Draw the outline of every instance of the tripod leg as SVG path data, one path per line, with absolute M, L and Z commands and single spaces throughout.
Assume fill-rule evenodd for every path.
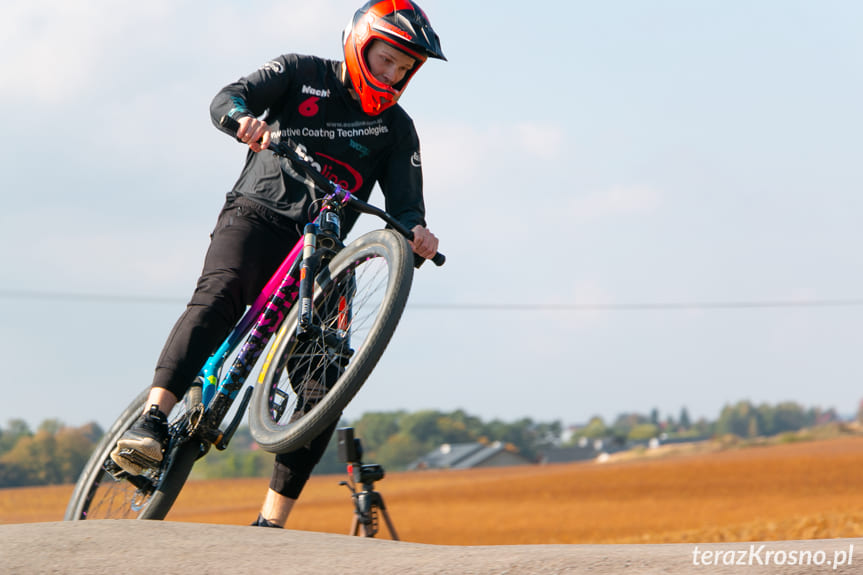
M 382 515 L 386 524 L 392 540 L 398 541 L 399 539 L 389 515 L 383 500 L 382 496 L 379 496 L 379 507 Z
M 396 532 L 393 524 L 386 509 L 382 509 L 382 514 L 388 529 L 391 535 L 391 540 L 399 541 L 399 538 Z

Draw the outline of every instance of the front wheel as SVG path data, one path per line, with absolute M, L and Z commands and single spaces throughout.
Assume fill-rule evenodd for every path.
M 413 254 L 407 242 L 401 235 L 389 230 L 377 230 L 364 235 L 340 251 L 316 276 L 313 300 L 314 329 L 297 336 L 298 305 L 294 305 L 277 335 L 264 363 L 254 391 L 249 417 L 251 434 L 262 448 L 273 453 L 286 453 L 304 446 L 335 421 L 366 380 L 384 351 L 399 321 L 410 291 L 413 274 Z
M 202 446 L 199 440 L 186 438 L 181 430 L 184 424 L 189 406 L 187 398 L 177 404 L 169 417 L 172 437 L 162 465 L 159 469 L 147 470 L 141 476 L 133 476 L 121 471 L 111 459 L 110 454 L 120 438 L 135 422 L 144 411 L 149 391 L 149 387 L 133 400 L 102 438 L 82 471 L 66 509 L 64 520 L 71 521 L 89 519 L 163 519 L 170 509 L 183 486 L 195 461 L 201 453 Z

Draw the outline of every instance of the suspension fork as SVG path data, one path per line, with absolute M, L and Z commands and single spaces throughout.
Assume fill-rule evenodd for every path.
M 300 266 L 299 305 L 297 332 L 298 337 L 307 333 L 312 324 L 312 299 L 314 283 L 314 279 L 317 274 L 319 259 L 314 257 L 317 247 L 318 224 L 310 223 L 305 226 L 302 262 Z
M 314 290 L 314 281 L 318 274 L 322 261 L 322 254 L 332 254 L 340 245 L 340 220 L 338 212 L 326 204 L 318 219 L 314 222 L 306 225 L 304 231 L 303 255 L 300 270 L 299 294 L 298 299 L 299 309 L 298 313 L 297 336 L 300 340 L 307 338 L 319 331 L 314 324 L 312 299 Z

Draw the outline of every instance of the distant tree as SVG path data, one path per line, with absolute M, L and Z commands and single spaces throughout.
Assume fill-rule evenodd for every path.
M 558 445 L 560 443 L 563 432 L 563 425 L 561 421 L 557 420 L 552 422 L 538 423 L 535 424 L 534 429 L 535 441 L 537 445 L 544 446 Z
M 7 462 L 0 460 L 0 488 L 17 487 L 29 485 L 34 485 L 30 480 L 29 473 L 26 469 L 16 463 Z
M 57 468 L 53 463 L 56 453 L 56 440 L 52 435 L 46 432 L 41 431 L 34 435 L 21 437 L 12 449 L 3 455 L 0 461 L 18 467 L 27 475 L 29 484 L 34 485 L 44 485 L 61 482 Z
M 679 426 L 681 430 L 688 430 L 691 426 L 691 422 L 689 414 L 687 409 L 684 405 L 681 409 L 679 420 Z
M 102 430 L 98 424 L 90 423 L 78 428 L 62 427 L 55 434 L 55 445 L 54 464 L 57 470 L 60 483 L 74 483 L 90 456 L 96 442 L 102 437 Z
M 19 419 L 13 419 L 8 422 L 6 429 L 0 430 L 0 455 L 7 452 L 13 448 L 19 439 L 19 438 L 33 435 L 26 421 Z
M 720 435 L 733 434 L 742 437 L 750 437 L 753 431 L 757 432 L 764 427 L 758 420 L 760 415 L 758 411 L 749 401 L 741 401 L 732 406 L 727 405 L 723 408 L 716 423 L 716 433 Z
M 10 425 L 11 432 L 4 433 L 5 438 L 16 437 L 16 442 L 0 456 L 0 487 L 24 485 L 39 485 L 71 483 L 76 480 L 102 433 L 101 429 L 95 422 L 77 428 L 67 427 L 57 419 L 43 421 L 34 435 L 23 421 L 17 420 Z
M 459 443 L 475 441 L 477 438 L 477 433 L 469 429 L 465 420 L 457 416 L 450 414 L 442 415 L 437 419 L 437 433 L 442 442 L 453 443 Z
M 784 402 L 774 406 L 763 404 L 756 408 L 750 402 L 742 401 L 732 406 L 726 405 L 722 410 L 715 424 L 715 431 L 719 434 L 731 433 L 743 437 L 753 437 L 763 435 L 770 436 L 789 431 L 795 431 L 815 424 L 819 417 L 820 411 L 812 409 L 806 410 L 798 404 L 791 402 Z
M 321 460 L 312 473 L 318 475 L 338 474 L 346 472 L 346 463 L 341 460 L 338 455 L 338 446 L 337 437 L 334 436 L 324 453 Z
M 717 433 L 716 428 L 715 422 L 708 421 L 705 417 L 700 417 L 691 427 L 691 429 L 696 435 L 704 437 L 713 435 L 713 434 Z
M 577 435 L 589 438 L 601 438 L 607 436 L 609 430 L 600 416 L 594 416 L 589 421 L 585 427 Z
M 562 425 L 560 421 L 556 421 L 548 423 L 538 423 L 529 418 L 524 418 L 511 423 L 495 421 L 485 427 L 485 432 L 483 436 L 493 441 L 500 441 L 507 444 L 511 444 L 522 456 L 528 459 L 535 459 L 544 447 L 557 444 L 561 435 Z
M 397 469 L 402 469 L 430 451 L 430 446 L 415 441 L 408 435 L 404 433 L 399 433 L 388 438 L 387 442 L 376 451 L 376 459 L 373 461 L 382 465 L 386 468 Z
M 425 410 L 408 414 L 401 418 L 399 424 L 399 430 L 418 442 L 431 445 L 435 445 L 453 442 L 446 434 L 442 433 L 439 424 L 441 418 L 443 414 L 441 412 L 432 410 Z
M 50 435 L 56 435 L 59 431 L 65 427 L 61 421 L 57 419 L 47 419 L 42 422 L 37 429 L 37 433 L 44 433 Z
M 750 438 L 754 438 L 760 436 L 760 431 L 758 423 L 758 418 L 754 416 L 750 416 L 748 423 L 747 436 Z
M 193 473 L 195 477 L 207 479 L 215 479 L 245 477 L 268 477 L 272 469 L 274 458 L 273 454 L 260 450 L 252 450 L 232 443 L 225 451 L 211 450 L 208 456 L 198 461 L 193 469 Z
M 659 432 L 659 426 L 652 423 L 647 423 L 643 424 L 639 424 L 631 429 L 628 435 L 628 439 L 634 441 L 641 441 L 648 440 L 657 436 Z
M 773 408 L 771 416 L 771 424 L 766 431 L 771 435 L 782 433 L 788 431 L 795 431 L 813 424 L 815 419 L 815 413 L 811 409 L 808 413 L 801 405 L 791 402 L 785 402 L 779 404 Z
M 642 414 L 634 413 L 620 413 L 616 418 L 610 429 L 608 429 L 605 435 L 618 437 L 622 440 L 626 438 L 632 428 L 639 425 L 651 422 L 650 418 Z M 658 411 L 656 415 L 658 416 Z
M 360 438 L 364 447 L 370 451 L 374 451 L 380 446 L 384 444 L 390 436 L 398 432 L 400 428 L 399 422 L 402 418 L 406 417 L 407 413 L 403 411 L 397 411 L 393 412 L 371 412 L 365 413 L 357 420 L 350 424 L 346 422 L 343 426 L 352 426 L 355 430 L 355 435 Z

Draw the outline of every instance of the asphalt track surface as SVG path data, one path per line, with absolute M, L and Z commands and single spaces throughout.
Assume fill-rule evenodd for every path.
M 807 573 L 859 573 L 863 564 L 863 539 L 848 539 L 716 544 L 441 546 L 319 533 L 234 526 L 166 522 L 107 520 L 0 525 L 0 574 L 97 574 L 101 573 L 158 574 L 235 574 L 258 573 L 326 574 L 536 574 L 582 574 L 777 573 L 793 575 Z

